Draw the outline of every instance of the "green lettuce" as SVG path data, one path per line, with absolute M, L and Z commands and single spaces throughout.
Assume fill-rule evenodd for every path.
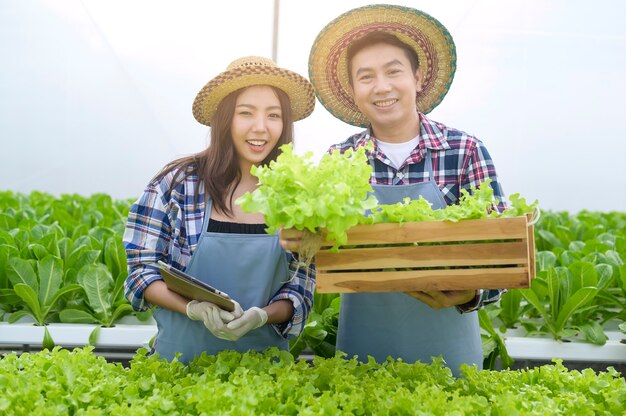
M 245 212 L 260 212 L 264 214 L 268 233 L 273 234 L 281 228 L 292 228 L 317 233 L 326 232 L 326 241 L 334 241 L 337 246 L 347 243 L 346 230 L 362 221 L 366 212 L 376 206 L 377 200 L 371 195 L 372 189 L 369 181 L 372 170 L 368 163 L 364 147 L 354 151 L 350 149 L 344 153 L 334 152 L 323 156 L 317 165 L 311 161 L 312 153 L 308 152 L 302 156 L 295 154 L 291 144 L 281 146 L 282 153 L 267 166 L 252 166 L 251 173 L 259 179 L 259 187 L 253 192 L 247 193 L 235 201 Z

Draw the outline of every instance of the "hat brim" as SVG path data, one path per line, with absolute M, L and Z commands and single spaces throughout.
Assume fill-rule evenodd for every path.
M 373 32 L 384 32 L 392 34 L 416 51 L 423 80 L 422 89 L 416 96 L 417 110 L 424 113 L 432 111 L 443 99 L 450 87 L 456 70 L 456 49 L 451 35 L 441 23 L 426 13 L 407 7 L 381 4 L 356 8 L 341 15 L 325 26 L 314 41 L 309 57 L 309 78 L 314 87 L 316 95 L 321 104 L 334 116 L 349 124 L 362 127 L 368 126 L 369 122 L 355 104 L 351 91 L 348 75 L 347 50 L 351 43 Z
M 314 108 L 315 102 L 315 96 L 312 86 L 307 79 L 296 73 L 283 68 L 263 66 L 247 66 L 222 72 L 206 84 L 197 95 L 192 106 L 192 112 L 197 121 L 205 125 L 209 126 L 220 102 L 231 93 L 244 88 L 256 85 L 269 85 L 280 89 L 286 93 L 290 100 L 294 122 L 303 119 L 310 115 Z

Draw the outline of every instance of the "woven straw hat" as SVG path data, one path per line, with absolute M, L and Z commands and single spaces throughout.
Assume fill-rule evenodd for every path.
M 315 89 L 317 97 L 324 107 L 337 118 L 351 125 L 365 127 L 370 124 L 354 102 L 349 84 L 347 58 L 347 48 L 353 42 L 372 32 L 384 32 L 395 35 L 399 40 L 413 48 L 417 52 L 420 68 L 423 78 L 422 91 L 417 93 L 416 100 L 418 110 L 423 113 L 431 112 L 442 100 L 450 88 L 456 68 L 456 49 L 451 35 L 441 23 L 426 13 L 412 8 L 392 5 L 379 4 L 357 8 L 343 14 L 332 21 L 319 33 L 312 47 L 309 58 L 309 78 Z
M 315 98 L 312 86 L 308 80 L 295 72 L 278 67 L 271 59 L 255 56 L 248 56 L 233 61 L 226 70 L 209 81 L 200 91 L 195 98 L 192 109 L 194 117 L 202 124 L 209 126 L 220 102 L 229 94 L 239 89 L 255 85 L 266 85 L 273 86 L 282 90 L 288 95 L 292 108 L 294 121 L 303 119 L 310 115 L 314 108 Z

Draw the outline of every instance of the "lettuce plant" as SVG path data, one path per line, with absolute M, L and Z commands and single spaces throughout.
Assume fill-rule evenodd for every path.
M 336 241 L 341 244 L 346 242 L 345 231 L 358 223 L 367 210 L 374 207 L 376 200 L 368 195 L 372 190 L 369 184 L 371 168 L 367 163 L 364 148 L 344 153 L 325 154 L 316 166 L 311 160 L 312 155 L 311 151 L 302 156 L 294 154 L 291 144 L 280 147 L 282 152 L 277 159 L 266 166 L 254 166 L 251 173 L 259 179 L 259 186 L 254 192 L 246 194 L 236 201 L 246 211 L 264 213 L 269 233 L 273 233 L 282 227 L 317 232 L 324 228 L 328 241 Z
M 293 228 L 307 232 L 310 244 L 305 240 L 299 253 L 310 261 L 319 248 L 320 238 L 323 232 L 327 241 L 335 242 L 335 248 L 347 242 L 347 229 L 359 223 L 367 211 L 376 205 L 376 199 L 370 194 L 372 190 L 369 180 L 372 170 L 367 161 L 364 148 L 343 153 L 324 154 L 318 164 L 311 162 L 312 152 L 300 156 L 294 153 L 291 144 L 281 146 L 282 153 L 267 166 L 252 166 L 251 173 L 259 179 L 259 187 L 251 193 L 247 193 L 235 201 L 245 212 L 259 212 L 264 214 L 268 233 L 273 234 L 281 228 Z
M 9 261 L 8 276 L 13 285 L 13 291 L 25 303 L 25 309 L 16 311 L 9 317 L 9 322 L 15 322 L 27 315 L 32 317 L 37 325 L 45 325 L 51 321 L 51 317 L 60 309 L 60 301 L 65 295 L 81 289 L 77 284 L 62 285 L 62 262 L 60 258 L 49 255 L 39 260 L 26 260 L 19 258 L 11 258 Z M 45 331 L 44 346 L 50 346 L 51 340 L 50 335 L 46 327 Z

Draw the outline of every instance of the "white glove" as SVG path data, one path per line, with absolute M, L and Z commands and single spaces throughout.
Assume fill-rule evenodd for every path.
M 257 307 L 252 307 L 245 311 L 242 316 L 231 321 L 217 331 L 219 333 L 218 337 L 224 339 L 235 341 L 252 330 L 262 326 L 268 321 L 268 316 L 265 310 Z M 215 320 L 215 317 L 211 319 Z
M 193 320 L 205 320 L 205 312 L 206 312 L 212 309 L 217 309 L 219 313 L 219 316 L 224 323 L 228 323 L 234 319 L 240 317 L 243 313 L 241 306 L 235 300 L 235 309 L 231 312 L 226 311 L 211 302 L 192 300 L 186 306 L 186 313 L 189 318 Z
M 224 310 L 223 310 L 216 305 L 210 302 L 193 300 L 188 302 L 186 306 L 186 313 L 188 317 L 192 320 L 204 320 L 204 314 L 208 311 L 213 309 L 217 309 L 220 313 L 220 317 L 224 320 L 228 322 L 232 321 L 235 318 L 233 314 Z
M 238 318 L 242 316 L 244 312 L 242 308 L 238 302 L 231 299 L 235 306 L 233 311 L 231 312 L 230 312 L 233 316 L 234 318 Z M 228 321 L 224 321 L 226 324 L 226 322 L 230 322 L 230 320 Z
M 216 336 L 218 336 L 219 330 L 224 327 L 225 323 L 231 322 L 233 320 L 242 315 L 243 311 L 237 302 L 234 312 L 230 312 L 223 310 L 216 305 L 210 302 L 203 302 L 192 300 L 186 306 L 186 313 L 189 318 L 193 320 L 202 320 L 207 329 Z M 207 319 L 210 315 L 211 319 Z

